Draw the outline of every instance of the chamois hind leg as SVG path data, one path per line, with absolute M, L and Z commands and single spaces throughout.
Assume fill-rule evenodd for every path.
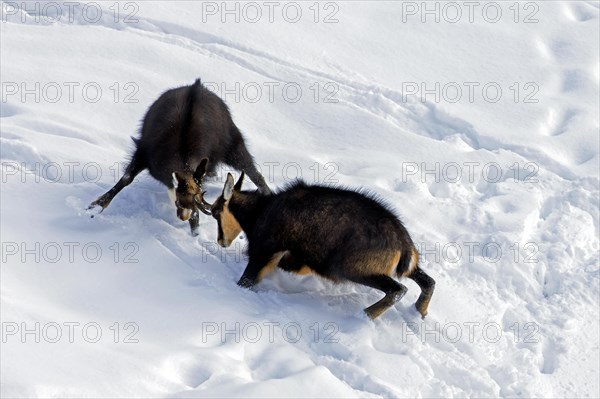
M 250 179 L 258 188 L 260 192 L 264 195 L 271 194 L 272 192 L 268 186 L 264 178 L 258 171 L 253 162 L 243 169 Z
M 382 299 L 365 309 L 364 310 L 368 317 L 373 320 L 380 316 L 383 312 L 400 300 L 404 296 L 407 291 L 407 287 L 401 284 L 389 276 L 381 274 L 382 275 L 373 275 L 350 278 L 350 280 L 356 283 L 364 285 L 383 291 L 386 295 Z
M 313 273 L 310 267 L 300 260 L 294 257 L 291 252 L 287 251 L 283 256 L 277 266 L 281 269 L 287 272 L 296 274 L 301 275 L 307 275 Z
M 423 319 L 428 313 L 428 307 L 435 288 L 435 280 L 429 276 L 417 266 L 413 272 L 408 277 L 416 282 L 419 286 L 421 290 L 421 293 L 415 305 L 415 306 L 422 316 Z
M 244 142 L 239 142 L 235 148 L 235 151 L 231 154 L 226 155 L 225 163 L 237 169 L 246 173 L 250 179 L 257 187 L 261 194 L 266 195 L 272 193 L 265 180 L 258 170 L 252 157 L 245 146 Z
M 146 166 L 141 157 L 136 151 L 130 162 L 126 168 L 124 174 L 121 178 L 112 188 L 89 205 L 87 209 L 89 210 L 97 206 L 101 207 L 100 213 L 109 205 L 112 200 L 122 189 L 130 184 L 138 174 L 146 168 Z

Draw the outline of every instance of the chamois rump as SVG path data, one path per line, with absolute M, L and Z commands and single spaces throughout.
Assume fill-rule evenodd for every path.
M 436 282 L 418 266 L 419 255 L 407 231 L 399 219 L 384 205 L 372 196 L 350 190 L 305 184 L 299 180 L 275 194 L 263 194 L 257 191 L 241 191 L 244 172 L 234 186 L 233 175 L 228 174 L 222 194 L 212 205 L 211 212 L 218 225 L 218 243 L 227 248 L 242 230 L 247 234 L 249 262 L 238 283 L 242 287 L 252 287 L 277 267 L 287 271 L 301 274 L 314 273 L 336 282 L 349 281 L 383 291 L 386 296 L 364 310 L 371 319 L 375 319 L 404 296 L 408 288 L 397 281 L 395 277 L 408 277 L 419 285 L 421 293 L 415 305 L 422 317 L 426 316 Z
M 136 148 L 123 176 L 114 187 L 90 204 L 88 208 L 101 207 L 100 213 L 108 206 L 116 194 L 132 182 L 137 175 L 147 168 L 150 175 L 168 187 L 170 196 L 176 205 L 178 217 L 184 221 L 188 220 L 193 235 L 198 235 L 199 217 L 198 210 L 208 215 L 210 206 L 203 198 L 202 181 L 205 174 L 214 174 L 217 164 L 223 163 L 241 171 L 245 171 L 263 195 L 271 192 L 264 179 L 255 166 L 254 161 L 247 149 L 242 134 L 234 123 L 228 108 L 220 98 L 203 86 L 198 78 L 193 85 L 180 87 L 166 91 L 151 105 L 144 118 L 139 139 L 133 138 Z

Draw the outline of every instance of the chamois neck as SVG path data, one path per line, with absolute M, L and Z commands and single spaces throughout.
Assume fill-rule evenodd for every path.
M 229 209 L 247 235 L 252 230 L 262 209 L 266 196 L 261 195 L 258 191 L 242 191 L 240 192 L 235 192 L 229 203 Z

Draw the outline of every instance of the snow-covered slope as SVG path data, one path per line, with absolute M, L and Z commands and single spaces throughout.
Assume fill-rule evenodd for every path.
M 599 2 L 587 1 L 446 3 L 442 2 L 332 2 L 324 3 L 120 2 L 70 3 L 2 1 L 1 44 L 1 322 L 1 396 L 6 397 L 124 397 L 271 396 L 282 397 L 597 396 L 599 391 Z M 145 173 L 117 196 L 106 211 L 91 220 L 83 209 L 118 180 L 144 111 L 165 89 L 191 83 L 199 77 L 226 100 L 270 186 L 280 187 L 300 174 L 308 182 L 365 187 L 387 199 L 399 213 L 422 253 L 422 267 L 438 282 L 427 319 L 421 320 L 413 305 L 420 290 L 411 280 L 405 298 L 373 323 L 361 311 L 380 297 L 374 290 L 276 271 L 251 292 L 235 285 L 245 266 L 242 237 L 228 250 L 217 248 L 215 220 L 202 216 L 200 237 L 192 238 L 187 224 L 178 220 L 164 188 Z M 225 170 L 208 184 L 208 200 L 220 194 Z

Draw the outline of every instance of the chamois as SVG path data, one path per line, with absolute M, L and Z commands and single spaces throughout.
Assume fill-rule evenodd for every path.
M 218 225 L 218 243 L 227 248 L 242 230 L 247 234 L 249 262 L 237 284 L 249 289 L 278 266 L 286 271 L 302 274 L 313 273 L 337 282 L 350 281 L 384 291 L 385 297 L 364 310 L 371 319 L 375 319 L 404 296 L 408 289 L 393 277 L 408 277 L 419 285 L 421 293 L 415 305 L 422 317 L 426 316 L 436 282 L 418 267 L 419 255 L 407 231 L 401 222 L 387 207 L 371 196 L 350 190 L 305 184 L 299 180 L 275 194 L 263 194 L 257 191 L 241 191 L 244 172 L 234 186 L 233 176 L 228 174 L 222 194 L 212 205 L 211 212 Z
M 114 187 L 90 204 L 89 209 L 99 206 L 101 212 L 108 206 L 116 194 L 132 182 L 137 175 L 147 168 L 153 177 L 168 187 L 170 196 L 175 203 L 178 217 L 184 221 L 188 219 L 193 236 L 198 234 L 199 218 L 198 210 L 208 215 L 210 205 L 203 199 L 202 180 L 205 174 L 215 174 L 216 165 L 223 163 L 241 171 L 245 171 L 263 195 L 271 192 L 264 179 L 256 168 L 252 157 L 246 147 L 242 134 L 234 123 L 228 108 L 220 98 L 203 86 L 198 78 L 193 85 L 180 87 L 166 91 L 151 105 L 144 118 L 139 139 L 133 138 L 136 148 L 123 176 Z

